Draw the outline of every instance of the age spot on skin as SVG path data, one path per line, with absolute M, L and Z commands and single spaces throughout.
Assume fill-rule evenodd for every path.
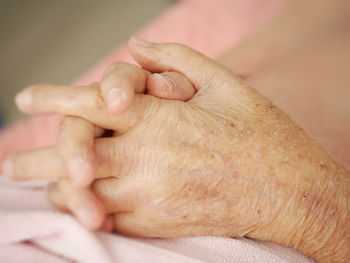
M 329 169 L 327 165 L 323 164 L 320 164 L 320 168 L 323 170 L 328 171 L 328 169 Z

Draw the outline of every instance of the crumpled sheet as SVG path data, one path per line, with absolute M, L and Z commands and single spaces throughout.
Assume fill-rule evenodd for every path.
M 69 262 L 103 263 L 118 262 L 141 262 L 145 263 L 162 262 L 175 263 L 198 262 L 224 263 L 224 262 L 247 263 L 252 262 L 305 263 L 314 261 L 289 248 L 282 247 L 268 242 L 259 242 L 247 239 L 237 239 L 218 237 L 200 237 L 169 239 L 152 239 L 130 238 L 113 233 L 93 232 L 84 228 L 70 215 L 59 211 L 54 208 L 46 201 L 44 188 L 42 182 L 18 183 L 11 182 L 6 178 L 0 177 L 0 261 L 5 263 L 32 262 L 58 263 Z

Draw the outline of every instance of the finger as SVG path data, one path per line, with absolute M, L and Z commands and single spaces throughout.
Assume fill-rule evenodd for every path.
M 46 196 L 50 203 L 59 209 L 66 212 L 70 212 L 69 208 L 65 199 L 61 191 L 60 191 L 58 182 L 53 182 L 55 183 L 49 183 L 46 187 Z
M 68 178 L 69 171 L 65 163 L 61 157 L 60 153 L 56 147 L 48 147 L 32 151 L 17 153 L 8 158 L 3 168 L 6 170 L 6 174 L 13 180 L 48 179 L 59 179 Z M 122 177 L 125 172 L 128 168 L 135 160 L 133 152 L 133 143 L 126 140 L 121 136 L 117 137 L 95 139 L 94 147 L 92 151 L 95 155 L 96 161 L 95 174 L 94 178 L 118 177 Z
M 62 178 L 66 177 L 67 172 L 61 158 L 57 152 L 56 148 L 52 147 L 48 147 L 37 150 L 18 153 L 12 155 L 6 159 L 3 165 L 4 174 L 14 180 L 42 179 L 55 178 Z M 54 176 L 49 176 L 50 171 L 54 171 Z
M 50 185 L 47 191 L 48 199 L 55 205 L 61 209 L 72 212 L 76 217 L 80 223 L 89 229 L 96 229 L 102 226 L 105 220 L 106 216 L 106 212 L 104 208 L 102 203 L 96 198 L 89 188 L 76 188 L 67 180 L 61 180 L 58 184 Z
M 113 231 L 115 225 L 114 224 L 114 219 L 113 215 L 107 215 L 104 222 L 99 229 L 101 231 L 109 233 Z
M 112 113 L 119 114 L 125 111 L 131 103 L 135 93 L 144 93 L 146 89 L 148 94 L 161 98 L 179 100 L 185 101 L 191 98 L 195 94 L 195 90 L 190 82 L 187 78 L 176 72 L 164 72 L 160 74 L 153 74 L 137 66 L 122 62 L 118 62 L 113 64 L 107 69 L 101 82 L 101 86 L 102 94 L 107 104 L 108 110 Z
M 166 71 L 168 72 L 163 72 L 159 74 L 155 73 L 148 77 L 147 86 L 147 93 L 154 96 L 165 99 L 177 100 L 186 101 L 192 98 L 196 91 L 193 86 L 191 82 L 184 76 L 176 72 Z
M 159 234 L 163 231 L 162 230 L 158 231 L 156 231 L 156 227 L 151 223 L 130 213 L 119 213 L 114 215 L 114 228 L 117 232 L 122 234 L 125 235 L 135 237 L 161 237 L 163 236 Z
M 58 142 L 58 150 L 63 161 L 67 168 L 72 184 L 76 187 L 87 187 L 94 179 L 95 170 L 97 166 L 93 147 L 94 141 L 94 133 L 96 132 L 100 133 L 98 130 L 96 131 L 93 124 L 81 118 L 75 117 L 66 117 L 61 126 Z
M 105 212 L 109 213 L 126 212 L 131 212 L 134 208 L 136 195 L 130 193 L 135 193 L 133 185 L 127 181 L 123 181 L 115 178 L 96 179 L 92 185 L 91 190 L 86 188 L 85 189 L 75 188 L 68 181 L 63 179 L 58 183 L 49 184 L 47 191 L 48 198 L 55 206 L 64 211 L 70 211 L 74 213 L 77 207 L 71 199 L 79 200 L 78 201 L 83 204 L 88 203 L 96 204 L 95 200 L 98 200 L 98 206 L 102 204 Z M 90 192 L 95 197 L 91 198 Z M 86 197 L 86 201 L 82 199 Z
M 186 46 L 175 43 L 151 43 L 134 37 L 129 40 L 129 51 L 137 62 L 144 68 L 152 72 L 175 71 L 187 76 L 194 85 L 197 90 L 211 86 L 218 83 L 213 83 L 217 78 L 222 79 L 228 79 L 228 75 L 232 80 L 236 80 L 239 84 L 238 78 L 234 78 L 231 71 L 213 60 L 194 50 Z
M 103 204 L 107 212 L 108 213 L 131 212 L 134 210 L 137 204 L 137 193 L 138 191 L 132 181 L 125 178 L 120 179 L 116 178 L 104 178 L 95 180 L 91 186 L 91 190 L 96 196 Z
M 128 108 L 132 101 L 135 93 L 144 93 L 146 89 L 147 77 L 151 74 L 147 71 L 135 65 L 127 63 L 121 62 L 117 62 L 108 67 L 102 79 L 101 83 L 101 87 L 102 95 L 107 105 L 108 111 L 115 114 L 119 114 L 123 112 Z
M 133 127 L 147 115 L 149 110 L 155 110 L 161 101 L 153 96 L 143 95 L 136 95 L 131 103 L 129 108 L 123 113 L 117 116 L 108 112 L 99 87 L 83 87 L 61 86 L 43 84 L 39 84 L 25 89 L 16 96 L 16 102 L 18 106 L 23 112 L 32 114 L 39 113 L 50 113 L 54 112 L 69 115 L 81 117 L 105 129 L 110 129 L 117 130 L 121 132 L 125 131 Z

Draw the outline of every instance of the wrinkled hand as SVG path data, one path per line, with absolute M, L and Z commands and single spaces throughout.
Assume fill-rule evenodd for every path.
M 186 76 L 195 86 L 197 93 L 192 99 L 186 102 L 164 100 L 147 95 L 136 95 L 125 112 L 117 116 L 111 115 L 101 101 L 99 90 L 93 88 L 80 90 L 77 97 L 68 88 L 54 86 L 45 90 L 39 86 L 25 91 L 31 98 L 30 102 L 21 109 L 29 113 L 40 112 L 55 112 L 82 117 L 103 128 L 117 130 L 116 136 L 109 138 L 99 138 L 94 141 L 94 148 L 98 164 L 96 171 L 98 179 L 93 182 L 92 190 L 105 205 L 109 213 L 113 214 L 115 229 L 125 234 L 150 237 L 172 237 L 202 235 L 221 235 L 235 237 L 247 236 L 255 239 L 272 241 L 287 246 L 291 246 L 321 261 L 342 261 L 349 252 L 349 208 L 346 201 L 349 197 L 349 175 L 340 167 L 291 120 L 267 100 L 237 78 L 227 69 L 189 48 L 176 44 L 152 44 L 133 39 L 130 43 L 130 51 L 141 66 L 151 72 L 176 71 Z M 65 177 L 67 173 L 62 161 L 53 155 L 44 160 L 32 152 L 30 158 L 25 153 L 12 158 L 14 178 L 34 178 L 44 168 L 46 177 Z M 37 166 L 45 162 L 45 167 Z
M 64 210 L 74 213 L 78 220 L 86 227 L 92 229 L 99 228 L 108 231 L 113 225 L 110 216 L 106 218 L 106 212 L 102 203 L 94 195 L 89 188 L 90 183 L 95 179 L 95 171 L 97 163 L 93 148 L 94 140 L 104 134 L 104 130 L 84 119 L 77 117 L 70 116 L 65 118 L 61 126 L 57 145 L 54 150 L 51 148 L 33 152 L 34 160 L 40 156 L 44 159 L 49 159 L 54 155 L 60 157 L 63 162 L 70 180 L 62 179 L 57 183 L 51 183 L 48 188 L 49 199 L 57 206 Z M 117 62 L 109 67 L 104 74 L 101 83 L 95 83 L 88 87 L 71 87 L 71 91 L 75 93 L 79 92 L 79 88 L 86 88 L 99 89 L 109 113 L 119 114 L 125 111 L 130 105 L 136 93 L 140 94 L 145 93 L 162 98 L 185 101 L 189 99 L 194 95 L 195 91 L 188 79 L 176 72 L 165 72 L 153 74 L 134 65 L 121 62 Z M 16 98 L 16 102 L 20 108 L 24 105 L 27 99 L 26 92 L 19 94 Z M 28 152 L 23 159 L 30 165 L 36 163 L 30 161 L 32 154 Z M 5 169 L 8 175 L 12 173 L 9 168 L 5 161 Z M 35 175 L 40 177 L 41 172 L 45 173 L 45 169 L 40 168 L 40 172 Z M 50 85 L 40 85 L 41 88 L 50 89 Z M 20 174 L 24 176 L 25 172 Z

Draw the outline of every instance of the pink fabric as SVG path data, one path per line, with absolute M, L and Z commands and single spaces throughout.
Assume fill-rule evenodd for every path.
M 0 181 L 0 262 L 50 262 L 54 263 L 69 262 L 213 262 L 312 262 L 311 260 L 292 250 L 269 243 L 215 237 L 202 237 L 175 239 L 139 239 L 123 237 L 119 235 L 88 231 L 80 226 L 74 218 L 56 210 L 47 203 L 42 182 L 31 182 L 23 184 L 13 183 L 2 177 Z M 278 12 L 283 6 L 286 0 L 219 0 L 213 1 L 195 0 L 180 1 L 138 33 L 139 36 L 152 41 L 170 41 L 184 43 L 212 57 L 216 56 L 240 41 L 262 23 Z M 31 118 L 16 124 L 0 132 L 0 162 L 8 155 L 14 152 L 54 144 L 62 116 L 53 115 Z M 124 45 L 101 62 L 94 68 L 75 82 L 81 84 L 87 84 L 99 80 L 104 69 L 111 63 L 119 60 L 132 61 Z
M 55 263 L 68 262 L 97 262 L 101 263 L 114 262 L 177 262 L 181 263 L 192 262 L 210 262 L 214 263 L 229 262 L 243 263 L 256 262 L 292 262 L 305 263 L 313 261 L 291 249 L 265 242 L 258 242 L 246 239 L 235 239 L 216 237 L 202 237 L 171 239 L 144 239 L 130 238 L 118 235 L 99 232 L 92 232 L 85 229 L 71 216 L 58 211 L 51 207 L 46 200 L 44 191 L 41 183 L 33 183 L 20 184 L 8 181 L 7 178 L 0 178 L 0 262 L 51 262 Z

